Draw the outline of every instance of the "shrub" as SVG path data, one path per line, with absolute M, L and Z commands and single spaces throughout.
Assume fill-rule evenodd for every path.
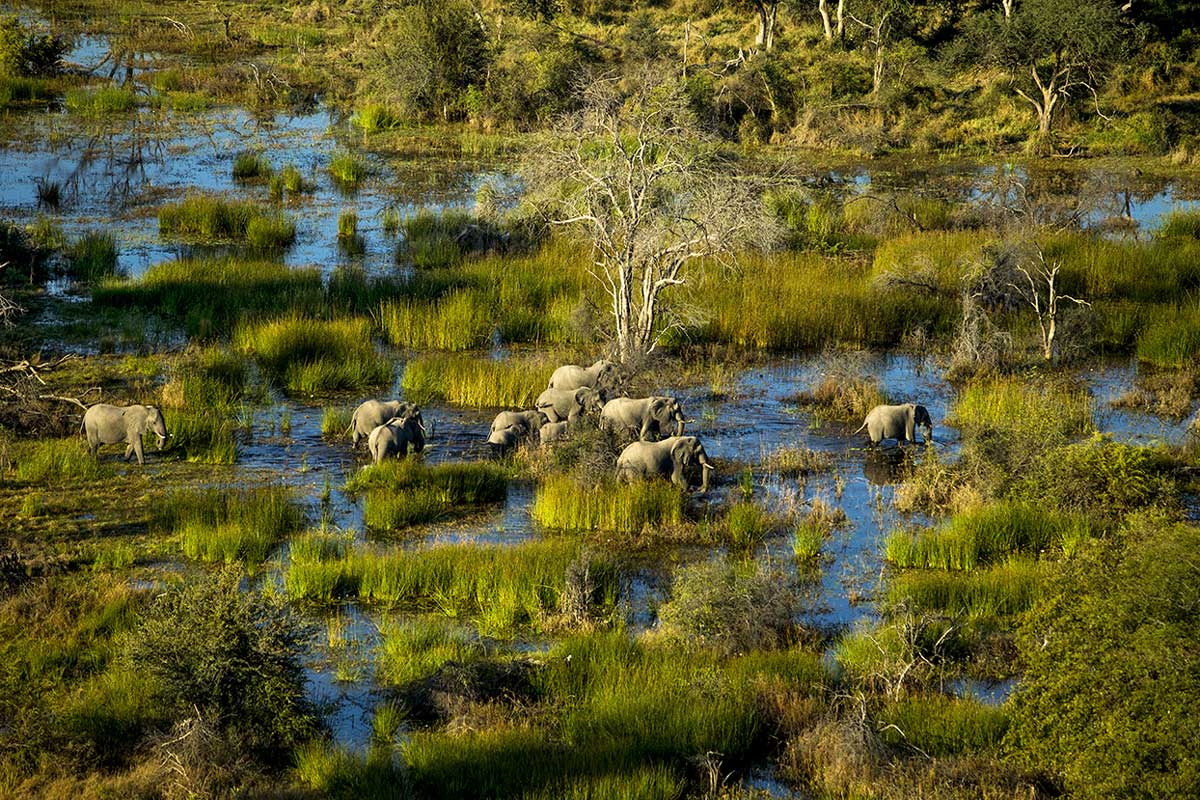
M 110 233 L 93 231 L 84 234 L 72 244 L 67 254 L 67 258 L 71 274 L 79 281 L 90 283 L 105 278 L 112 277 L 117 273 L 118 259 L 118 251 L 115 237 Z
M 538 488 L 531 513 L 534 520 L 546 528 L 582 531 L 610 531 L 632 535 L 641 534 L 644 530 L 681 525 L 684 513 L 684 495 L 676 485 L 662 481 L 640 481 L 627 484 L 606 482 L 595 485 L 585 485 L 568 475 L 555 475 L 547 478 Z
M 154 602 L 126 643 L 125 655 L 130 665 L 157 680 L 164 701 L 180 715 L 200 714 L 223 729 L 235 733 L 253 753 L 276 754 L 295 746 L 312 735 L 318 722 L 306 696 L 303 657 L 310 631 L 280 602 L 240 589 L 241 570 L 228 568 L 213 575 L 169 589 Z
M 70 42 L 59 36 L 26 29 L 15 15 L 3 14 L 0 18 L 0 76 L 25 77 L 56 75 L 61 69 L 63 56 L 70 50 Z
M 1200 635 L 1200 581 L 1196 581 L 1195 554 L 1200 546 L 1200 528 L 1145 517 L 1116 539 L 1095 541 L 1046 588 L 1045 599 L 1023 622 L 1018 643 L 1025 671 L 1009 703 L 1011 726 L 1005 743 L 1020 763 L 1059 776 L 1068 793 L 1100 798 L 1191 796 L 1200 792 L 1200 741 L 1191 714 L 1180 712 L 1200 703 L 1200 654 L 1194 645 Z
M 787 581 L 755 564 L 729 564 L 717 559 L 679 568 L 674 575 L 670 599 L 658 610 L 663 633 L 669 638 L 730 653 L 778 646 L 792 630 L 796 605 L 792 590 Z

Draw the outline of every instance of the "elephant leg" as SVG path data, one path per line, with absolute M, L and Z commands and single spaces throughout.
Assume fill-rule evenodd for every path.
M 127 445 L 123 457 L 123 461 L 129 461 L 133 452 L 133 447 L 132 443 Z
M 140 436 L 134 440 L 130 446 L 137 459 L 137 461 L 140 466 L 144 465 L 143 444 Z

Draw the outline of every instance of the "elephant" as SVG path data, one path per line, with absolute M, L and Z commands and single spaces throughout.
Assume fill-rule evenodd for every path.
M 375 464 L 379 464 L 388 456 L 406 457 L 410 450 L 415 453 L 420 453 L 424 449 L 425 441 L 422 428 L 416 416 L 405 416 L 391 419 L 387 422 L 374 428 L 368 436 L 368 450 Z
M 659 476 L 666 477 L 686 491 L 691 487 L 685 473 L 685 468 L 699 463 L 702 473 L 701 492 L 708 492 L 709 471 L 715 469 L 709 464 L 705 448 L 696 436 L 673 436 L 657 442 L 635 441 L 626 446 L 617 459 L 617 474 L 619 480 L 628 481 L 638 478 Z
M 615 398 L 604 405 L 601 414 L 601 427 L 620 433 L 632 430 L 638 439 L 648 441 L 652 435 L 660 435 L 674 423 L 674 436 L 682 436 L 686 422 L 679 402 L 674 398 L 658 396 L 638 399 L 630 398 Z
M 582 367 L 578 365 L 563 365 L 556 369 L 552 375 L 548 385 L 549 389 L 572 390 L 585 387 L 590 388 L 612 389 L 619 379 L 618 366 L 613 362 L 601 359 L 596 361 L 589 367 Z
M 558 389 L 547 389 L 540 394 L 536 402 L 536 408 L 544 413 L 551 423 L 577 419 L 584 414 L 599 414 L 604 406 L 604 394 L 602 390 L 586 387 L 582 387 L 574 390 Z
M 536 436 L 542 425 L 550 421 L 545 413 L 539 410 L 531 410 L 527 411 L 508 411 L 500 412 L 495 418 L 489 430 L 493 433 L 514 425 L 523 428 L 526 436 Z
M 366 439 L 375 428 L 395 418 L 413 417 L 424 436 L 425 430 L 420 409 L 416 404 L 398 400 L 385 401 L 367 400 L 357 407 L 352 416 L 350 430 L 352 437 L 352 446 L 357 448 L 360 439 Z
M 932 420 L 925 407 L 914 403 L 906 403 L 899 405 L 880 405 L 873 408 L 867 415 L 862 425 L 854 434 L 866 429 L 873 444 L 877 444 L 883 439 L 895 439 L 899 442 L 904 441 L 915 443 L 915 428 L 922 427 L 926 442 L 933 440 Z
M 539 433 L 539 438 L 542 445 L 563 439 L 574 423 L 568 419 L 567 421 L 549 422 L 541 426 Z
M 107 444 L 127 443 L 124 458 L 127 462 L 131 454 L 135 455 L 139 465 L 144 465 L 143 434 L 153 432 L 157 438 L 157 448 L 162 451 L 169 436 L 160 410 L 154 406 L 134 405 L 125 407 L 106 404 L 96 404 L 86 409 L 80 430 L 85 431 L 91 454 L 96 457 L 99 446 Z
M 487 441 L 488 444 L 496 455 L 504 455 L 524 440 L 531 438 L 530 430 L 522 424 L 511 424 L 503 428 L 492 430 Z

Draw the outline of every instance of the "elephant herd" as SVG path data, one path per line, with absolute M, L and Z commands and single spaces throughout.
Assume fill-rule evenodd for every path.
M 707 492 L 712 465 L 699 438 L 683 435 L 687 420 L 677 399 L 664 396 L 637 398 L 616 396 L 620 385 L 619 367 L 611 361 L 599 360 L 588 367 L 567 365 L 557 368 L 532 409 L 500 412 L 492 422 L 487 442 L 494 454 L 503 455 L 519 444 L 547 445 L 562 439 L 570 430 L 585 424 L 595 425 L 622 440 L 629 440 L 616 460 L 616 476 L 623 481 L 657 477 L 666 478 L 686 490 L 691 488 L 688 472 L 699 466 L 702 492 Z M 422 451 L 426 443 L 426 430 L 420 407 L 411 402 L 367 400 L 354 410 L 348 431 L 355 449 L 364 438 L 373 463 Z M 155 406 L 95 404 L 86 410 L 82 424 L 93 457 L 101 445 L 126 443 L 125 460 L 136 454 L 139 465 L 144 463 L 143 436 L 153 432 L 161 451 L 169 437 L 161 412 Z M 919 428 L 927 441 L 933 441 L 931 417 L 923 405 L 907 403 L 898 405 L 878 405 L 869 412 L 856 434 L 866 430 L 873 445 L 887 438 L 912 443 Z

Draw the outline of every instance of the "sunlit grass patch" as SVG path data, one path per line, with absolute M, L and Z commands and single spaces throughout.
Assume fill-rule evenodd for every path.
M 89 231 L 73 242 L 66 255 L 71 274 L 77 280 L 89 283 L 117 274 L 118 258 L 118 251 L 115 237 L 110 232 Z
M 552 475 L 539 485 L 531 512 L 533 519 L 545 528 L 584 531 L 610 531 L 628 534 L 638 534 L 648 529 L 680 525 L 684 520 L 684 495 L 676 485 L 663 481 L 640 481 L 629 483 L 606 482 L 595 485 L 585 484 L 568 475 Z
M 908 746 L 930 757 L 992 752 L 998 747 L 1008 727 L 1008 716 L 1004 707 L 984 704 L 976 700 L 937 694 L 909 696 L 890 703 L 881 710 L 879 717 L 884 741 L 894 746 Z
M 894 576 L 887 592 L 888 601 L 892 603 L 907 603 L 917 610 L 961 615 L 975 622 L 990 624 L 1027 610 L 1040 595 L 1049 567 L 1043 562 L 1024 560 L 1012 560 L 967 572 L 956 572 L 940 570 L 914 570 L 902 572 Z
M 367 176 L 368 170 L 365 161 L 349 151 L 341 151 L 333 156 L 328 166 L 328 171 L 335 184 L 342 190 L 349 191 L 356 189 Z
M 237 461 L 239 450 L 237 435 L 238 422 L 229 409 L 222 409 L 217 412 L 196 408 L 163 409 L 164 421 L 171 435 L 170 450 L 181 454 L 186 461 L 213 464 L 233 464 Z
M 0 80 L 0 109 L 18 103 L 30 103 L 47 101 L 58 95 L 61 90 L 59 82 L 54 79 L 8 75 L 1 75 Z
M 274 546 L 286 535 L 300 529 L 304 522 L 303 510 L 293 491 L 287 487 L 272 486 L 268 487 L 214 489 L 169 493 L 155 509 L 155 528 L 170 531 L 180 537 L 182 551 L 187 557 L 205 561 L 241 562 L 254 567 L 266 560 Z
M 415 618 L 406 621 L 385 623 L 381 628 L 381 640 L 379 646 L 378 669 L 381 680 L 388 685 L 400 686 L 430 676 L 449 661 L 463 663 L 482 656 L 486 650 L 472 631 L 444 618 Z
M 1200 286 L 1200 240 L 1172 237 L 1144 242 L 1105 238 L 1083 233 L 1063 233 L 1044 243 L 1046 260 L 1061 263 L 1061 291 L 1086 300 L 1128 300 L 1146 303 L 1176 302 L 1185 294 Z
M 1188 209 L 1176 209 L 1167 215 L 1155 233 L 1156 238 L 1183 237 L 1188 237 L 1200 240 L 1200 210 Z
M 1015 377 L 1006 377 L 969 383 L 960 393 L 950 412 L 951 422 L 965 432 L 980 435 L 998 435 L 1019 439 L 1033 439 L 1043 442 L 1059 440 L 1090 432 L 1094 428 L 1091 399 L 1086 389 L 1059 382 L 1030 383 Z
M 339 439 L 345 437 L 349 432 L 352 420 L 353 410 L 347 407 L 340 407 L 328 406 L 323 409 L 321 424 L 321 435 L 327 439 Z
M 233 334 L 234 347 L 252 355 L 260 366 L 275 382 L 295 394 L 312 394 L 338 390 L 359 389 L 384 384 L 390 379 L 392 371 L 390 360 L 377 352 L 372 341 L 369 321 L 359 318 L 328 320 L 292 315 L 265 322 L 240 326 Z
M 545 388 L 556 365 L 543 357 L 513 358 L 502 360 L 455 355 L 423 355 L 411 359 L 407 364 L 402 380 L 402 388 L 409 399 L 422 405 L 441 400 L 459 406 L 482 408 L 493 407 L 529 408 Z
M 385 338 L 390 344 L 401 347 L 458 351 L 480 348 L 490 343 L 494 326 L 492 306 L 483 292 L 473 290 L 458 290 L 432 302 L 414 300 L 384 301 L 374 315 L 375 319 Z
M 783 447 L 770 452 L 763 460 L 762 465 L 769 473 L 785 478 L 805 476 L 830 470 L 834 464 L 834 459 L 831 454 L 803 447 Z
M 401 118 L 387 106 L 381 103 L 368 103 L 355 113 L 351 120 L 352 124 L 362 129 L 364 133 L 369 134 L 398 127 L 401 123 Z
M 879 381 L 875 378 L 852 374 L 846 371 L 840 370 L 826 376 L 811 390 L 801 392 L 788 399 L 800 407 L 809 410 L 820 418 L 851 422 L 861 422 L 875 406 L 889 403 L 889 399 Z
M 83 87 L 68 90 L 64 96 L 64 105 L 69 111 L 87 116 L 97 116 L 131 111 L 137 106 L 136 95 L 130 90 L 115 86 L 103 86 L 94 88 Z
M 241 151 L 235 155 L 232 167 L 232 175 L 235 180 L 245 181 L 266 180 L 273 176 L 274 171 L 269 161 L 260 153 L 252 151 Z
M 364 754 L 320 740 L 312 740 L 295 751 L 295 773 L 301 782 L 322 797 L 362 800 L 405 800 L 405 775 L 387 750 L 373 750 Z
M 15 465 L 13 476 L 19 483 L 38 484 L 55 484 L 67 482 L 102 479 L 111 476 L 113 472 L 110 466 L 101 464 L 89 453 L 86 441 L 75 437 L 63 439 L 23 440 L 14 445 L 10 456 Z
M 374 530 L 396 530 L 475 512 L 483 505 L 504 501 L 507 491 L 507 473 L 496 465 L 482 462 L 429 465 L 415 460 L 387 460 L 379 465 L 369 465 L 348 480 L 344 489 L 352 493 L 367 492 L 364 504 L 364 524 Z
M 233 199 L 203 194 L 190 194 L 180 202 L 166 205 L 159 209 L 159 230 L 162 235 L 213 241 L 243 241 L 256 251 L 269 252 L 285 248 L 295 240 L 295 223 L 284 215 L 265 210 L 253 201 Z
M 730 546 L 740 549 L 751 549 L 760 544 L 770 531 L 780 526 L 781 520 L 766 511 L 763 507 L 752 501 L 740 501 L 731 505 L 726 511 L 724 523 L 728 533 Z
M 105 281 L 93 290 L 93 302 L 106 306 L 131 305 L 153 311 L 182 322 L 192 335 L 208 337 L 229 333 L 243 317 L 292 310 L 312 313 L 320 309 L 324 299 L 324 291 L 320 272 L 315 268 L 290 268 L 279 262 L 223 258 L 219 259 L 188 259 L 164 262 L 152 266 L 137 279 Z
M 933 568 L 955 570 L 970 570 L 979 565 L 991 564 L 1012 555 L 1037 556 L 1042 553 L 1062 553 L 1065 542 L 1073 544 L 1090 537 L 1090 526 L 1086 518 L 1078 514 L 1067 514 L 1018 503 L 996 503 L 955 515 L 948 523 L 939 528 L 916 532 L 896 531 L 888 537 L 885 546 L 887 560 L 899 568 Z
M 523 626 L 540 626 L 558 616 L 569 566 L 579 558 L 578 546 L 564 541 L 532 541 L 517 546 L 497 547 L 468 544 L 439 546 L 424 550 L 380 552 L 364 547 L 337 553 L 323 541 L 293 549 L 286 576 L 287 593 L 293 600 L 329 602 L 342 598 L 352 598 L 389 607 L 436 609 L 452 615 L 465 615 L 473 619 L 482 632 L 501 635 Z M 612 609 L 618 587 L 614 568 L 601 558 L 589 557 L 589 571 L 596 588 L 591 599 L 603 608 Z

